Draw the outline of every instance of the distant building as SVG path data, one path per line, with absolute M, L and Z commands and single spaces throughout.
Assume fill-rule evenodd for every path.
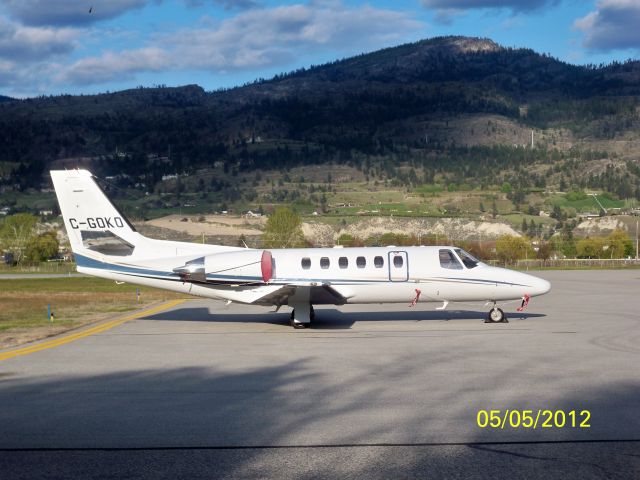
M 578 213 L 577 216 L 579 218 L 585 219 L 594 218 L 598 218 L 600 215 L 597 213 L 589 212 L 586 212 L 582 213 Z

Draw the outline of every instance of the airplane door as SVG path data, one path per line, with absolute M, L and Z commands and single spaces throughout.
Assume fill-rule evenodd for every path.
M 398 282 L 407 281 L 409 276 L 408 267 L 408 259 L 407 252 L 403 251 L 390 251 L 388 254 L 389 276 L 389 280 Z

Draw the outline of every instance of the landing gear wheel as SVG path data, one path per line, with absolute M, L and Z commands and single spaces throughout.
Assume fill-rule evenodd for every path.
M 308 328 L 310 324 L 306 324 L 294 321 L 295 315 L 295 309 L 291 311 L 290 318 L 290 325 L 295 329 L 301 329 Z
M 488 313 L 485 323 L 509 323 L 502 309 L 494 307 Z

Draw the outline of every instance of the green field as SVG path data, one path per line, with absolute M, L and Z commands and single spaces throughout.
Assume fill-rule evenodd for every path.
M 52 279 L 22 279 L 0 280 L 0 348 L 55 334 L 88 323 L 105 319 L 118 313 L 129 311 L 155 302 L 178 298 L 180 295 L 160 290 L 127 284 L 119 285 L 112 281 L 91 277 L 54 278 Z M 49 304 L 55 315 L 54 321 L 50 322 L 47 316 Z M 136 288 L 140 288 L 140 301 L 138 302 Z
M 572 208 L 579 212 L 597 212 L 601 209 L 595 199 L 591 196 L 586 196 L 586 198 L 580 196 L 574 199 L 569 195 L 565 196 L 555 196 L 549 199 L 549 204 L 563 208 Z M 625 202 L 621 200 L 612 199 L 605 195 L 598 195 L 598 200 L 605 209 L 617 208 L 621 208 L 625 206 Z

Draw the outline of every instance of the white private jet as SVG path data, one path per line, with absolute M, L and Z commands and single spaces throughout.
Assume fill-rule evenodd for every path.
M 109 279 L 160 288 L 188 294 L 248 304 L 291 307 L 291 325 L 299 329 L 309 326 L 314 317 L 313 305 L 329 304 L 409 303 L 411 307 L 419 301 L 442 302 L 441 311 L 451 302 L 485 301 L 492 306 L 486 318 L 486 322 L 506 322 L 505 313 L 497 306 L 499 301 L 522 300 L 519 310 L 525 307 L 531 297 L 548 293 L 551 283 L 534 276 L 506 269 L 487 266 L 460 248 L 448 246 L 341 248 L 253 249 L 150 239 L 140 234 L 112 204 L 87 170 L 67 170 L 50 172 L 76 263 L 78 272 Z

